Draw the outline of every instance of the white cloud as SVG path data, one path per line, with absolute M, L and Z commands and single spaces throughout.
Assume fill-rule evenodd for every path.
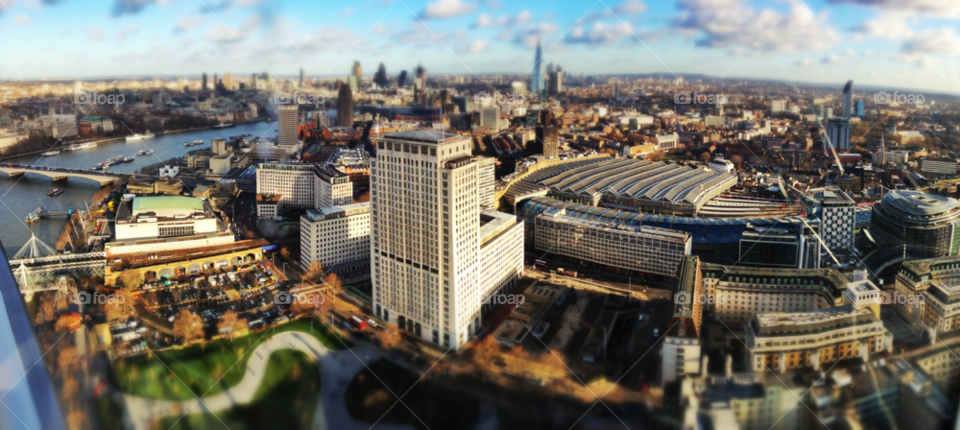
M 476 22 L 470 28 L 488 28 L 504 26 L 505 27 L 509 27 L 527 24 L 531 18 L 531 14 L 529 10 L 524 10 L 514 17 L 504 16 L 493 18 L 489 15 L 485 13 L 481 13 L 478 17 Z
M 370 32 L 376 34 L 382 35 L 387 33 L 387 29 L 385 25 L 378 23 L 371 28 Z
M 913 25 L 908 22 L 908 16 L 903 14 L 883 13 L 871 20 L 865 21 L 851 29 L 854 34 L 860 37 L 870 37 L 888 39 L 900 39 L 905 37 L 909 37 L 914 34 Z
M 115 38 L 120 39 L 130 36 L 134 36 L 139 32 L 140 28 L 137 24 L 131 24 L 115 33 Z
M 26 15 L 17 15 L 15 18 L 16 21 L 18 26 L 31 26 L 33 23 L 33 19 L 30 17 Z
M 236 29 L 232 29 L 222 24 L 217 24 L 209 29 L 205 34 L 208 40 L 217 43 L 232 43 L 240 41 L 246 38 L 260 27 L 262 20 L 258 14 L 252 14 Z
M 353 13 L 354 11 L 352 7 L 346 7 L 342 12 L 343 15 L 349 15 Z
M 135 15 L 141 12 L 146 7 L 157 2 L 154 0 L 116 0 L 112 13 L 115 17 L 124 15 L 125 14 Z
M 420 16 L 422 19 L 441 18 L 449 18 L 464 15 L 472 12 L 476 8 L 476 4 L 463 2 L 460 0 L 439 0 L 435 2 L 427 4 Z
M 895 11 L 926 14 L 937 16 L 960 16 L 960 3 L 955 0 L 827 0 L 830 4 L 851 4 L 886 10 Z
M 808 65 L 812 64 L 812 62 L 809 58 L 805 58 L 803 59 L 798 61 L 796 64 L 800 66 L 808 66 Z
M 489 41 L 473 40 L 471 43 L 458 49 L 458 52 L 466 53 L 470 53 L 481 52 L 486 51 L 489 47 Z
M 825 65 L 846 63 L 845 58 L 837 55 L 829 55 L 821 58 L 820 63 Z
M 626 36 L 633 34 L 633 28 L 625 23 L 607 25 L 601 22 L 596 22 L 589 31 L 585 31 L 580 27 L 575 28 L 568 33 L 565 39 L 566 43 L 580 43 L 593 45 L 604 44 L 610 44 Z
M 770 9 L 758 10 L 751 8 L 747 0 L 678 0 L 678 6 L 682 12 L 672 20 L 671 25 L 676 32 L 697 38 L 695 42 L 696 46 L 715 48 L 753 47 L 752 51 L 759 53 L 779 52 L 820 51 L 828 49 L 834 45 L 835 40 L 832 34 L 835 30 L 825 28 L 821 21 L 805 3 L 801 2 L 794 5 L 786 15 L 781 12 Z
M 943 28 L 927 30 L 916 34 L 905 40 L 901 46 L 901 52 L 906 55 L 921 54 L 929 54 L 952 55 L 960 54 L 960 38 L 952 27 L 941 27 Z
M 106 39 L 106 36 L 103 30 L 99 28 L 86 28 L 84 30 L 89 41 L 96 42 Z
M 203 24 L 207 21 L 207 18 L 191 17 L 184 17 L 178 21 L 175 28 L 176 32 L 182 32 L 190 30 L 199 26 Z
M 627 0 L 611 9 L 603 4 L 596 8 L 601 10 L 593 10 L 582 22 L 592 22 L 602 19 L 615 18 L 619 21 L 625 20 L 626 18 L 635 16 L 645 12 L 648 7 L 640 0 Z
M 557 33 L 557 28 L 555 25 L 548 23 L 540 23 L 531 25 L 524 29 L 520 30 L 515 34 L 514 43 L 524 45 L 532 48 L 536 46 L 537 42 L 542 35 Z

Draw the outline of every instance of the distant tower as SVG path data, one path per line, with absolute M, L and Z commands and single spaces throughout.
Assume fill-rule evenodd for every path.
M 542 74 L 542 68 L 541 41 L 539 36 L 536 48 L 534 66 L 533 70 L 531 87 L 534 94 L 542 97 L 544 90 L 544 80 Z
M 208 90 L 208 81 L 207 74 L 204 72 L 202 75 L 202 90 L 204 91 Z
M 879 160 L 879 164 L 881 165 L 885 164 L 884 134 L 882 132 L 881 137 L 881 141 L 879 149 L 877 155 Z M 878 164 L 875 161 L 874 165 Z
M 378 69 L 374 77 L 374 82 L 378 87 L 382 88 L 386 88 L 389 86 L 389 82 L 385 68 L 385 65 L 381 62 L 378 67 Z
M 298 104 L 285 104 L 279 106 L 278 131 L 278 145 L 296 145 L 299 139 L 298 132 Z
M 401 88 L 405 86 L 407 82 L 407 72 L 406 70 L 402 70 L 398 76 L 397 83 L 398 87 Z
M 341 83 L 338 91 L 337 122 L 338 126 L 349 127 L 353 127 L 354 117 L 353 94 L 349 85 Z
M 850 119 L 853 106 L 852 98 L 854 89 L 852 79 L 845 84 L 843 91 L 843 113 L 842 117 L 846 119 Z
M 231 90 L 233 82 L 232 81 L 232 75 L 229 71 L 225 73 L 223 80 L 224 87 L 228 90 Z
M 362 75 L 362 70 L 359 61 L 355 61 L 353 66 L 353 70 L 352 74 L 356 77 L 358 82 L 359 82 Z
M 304 88 L 305 86 L 305 70 L 302 68 L 300 68 L 299 86 L 300 88 Z
M 426 105 L 426 90 L 425 92 L 426 84 L 426 74 L 425 70 L 422 66 L 418 64 L 416 71 L 416 84 L 420 90 L 420 100 L 422 108 Z

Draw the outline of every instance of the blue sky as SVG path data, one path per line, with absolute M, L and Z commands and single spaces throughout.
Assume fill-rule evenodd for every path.
M 360 0 L 352 2 L 256 0 L 0 0 L 0 40 L 5 48 L 0 66 L 0 78 L 86 78 L 99 76 L 196 75 L 202 72 L 241 75 L 269 70 L 278 76 L 296 74 L 302 66 L 311 77 L 347 75 L 354 60 L 360 60 L 365 74 L 373 73 L 382 60 L 391 76 L 422 62 L 430 74 L 528 73 L 532 65 L 533 47 L 541 37 L 546 60 L 577 74 L 661 73 L 666 77 L 694 72 L 729 78 L 754 77 L 800 82 L 841 83 L 852 78 L 857 84 L 960 92 L 960 31 L 960 3 L 956 0 L 659 0 L 510 1 L 504 0 Z

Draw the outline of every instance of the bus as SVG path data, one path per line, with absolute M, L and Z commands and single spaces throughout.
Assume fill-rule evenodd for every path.
M 548 267 L 546 262 L 542 260 L 535 260 L 535 267 L 538 272 L 542 269 L 546 269 Z

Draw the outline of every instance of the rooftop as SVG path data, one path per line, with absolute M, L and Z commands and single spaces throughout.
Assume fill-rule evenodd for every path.
M 138 212 L 155 211 L 169 209 L 181 209 L 189 211 L 204 211 L 204 206 L 202 200 L 198 198 L 181 196 L 157 196 L 153 197 L 137 197 L 133 199 L 133 212 Z
M 909 214 L 920 215 L 930 215 L 947 211 L 958 207 L 959 201 L 953 198 L 913 191 L 904 190 L 898 191 L 891 191 L 883 197 L 882 204 L 889 205 Z
M 407 130 L 391 133 L 384 136 L 387 139 L 396 139 L 403 140 L 438 144 L 448 141 L 454 141 L 462 139 L 462 136 L 457 134 L 434 130 L 424 129 L 419 130 Z
M 875 323 L 880 324 L 879 318 L 871 311 L 867 309 L 856 310 L 852 305 L 804 312 L 788 313 L 783 312 L 758 314 L 751 322 L 752 327 L 758 336 L 788 336 L 819 333 L 824 331 L 837 329 L 849 326 L 867 325 Z

